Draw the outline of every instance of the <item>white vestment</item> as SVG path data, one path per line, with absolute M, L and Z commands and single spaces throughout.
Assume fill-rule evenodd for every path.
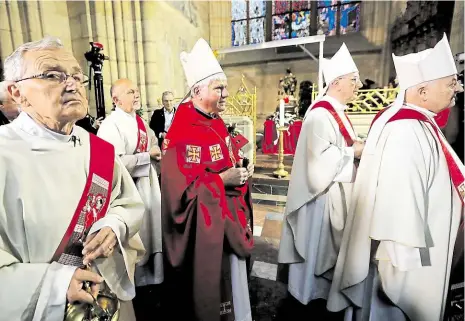
M 136 286 L 142 286 L 162 283 L 164 278 L 163 269 L 162 244 L 161 215 L 161 196 L 159 183 L 155 166 L 148 152 L 136 153 L 136 149 L 138 141 L 138 127 L 135 113 L 131 114 L 125 112 L 117 107 L 102 123 L 98 131 L 98 136 L 115 145 L 115 153 L 120 156 L 123 163 L 126 167 L 131 175 L 135 180 L 137 189 L 141 196 L 145 206 L 145 212 L 142 225 L 139 233 L 146 250 L 146 255 L 144 259 L 137 264 L 136 273 Z M 155 135 L 148 125 L 144 122 L 148 137 L 148 142 L 149 150 L 152 146 L 159 145 Z
M 11 124 L 0 127 L 0 281 L 0 320 L 32 320 L 63 321 L 68 287 L 76 267 L 50 262 L 70 223 L 83 192 L 89 170 L 90 151 L 89 134 L 82 128 L 75 126 L 71 135 L 61 135 L 53 132 L 40 125 L 23 112 Z M 135 296 L 134 277 L 135 264 L 144 254 L 142 243 L 137 233 L 141 225 L 143 213 L 143 204 L 130 176 L 117 157 L 115 163 L 110 202 L 107 214 L 93 225 L 89 233 L 93 233 L 106 226 L 114 231 L 118 239 L 118 246 L 109 258 L 99 258 L 94 261 L 94 266 L 103 277 L 109 288 L 123 301 L 130 301 Z
M 289 292 L 303 304 L 318 298 L 327 298 L 331 282 L 333 269 L 335 265 L 343 232 L 352 182 L 355 174 L 354 155 L 353 148 L 348 146 L 334 117 L 324 108 L 317 108 L 307 113 L 303 123 L 296 150 L 290 181 L 278 259 L 279 263 L 290 263 L 289 280 Z M 346 107 L 330 96 L 325 96 L 321 100 L 329 102 L 333 106 L 351 137 L 355 141 L 357 137 L 343 111 Z
M 385 125 L 373 154 L 363 153 L 354 187 L 352 200 L 327 306 L 330 311 L 339 311 L 351 305 L 361 308 L 361 320 L 383 321 L 388 320 L 404 320 L 406 314 L 411 321 L 442 321 L 447 294 L 451 261 L 460 218 L 463 213 L 461 201 L 451 181 L 445 157 L 437 137 L 430 125 L 416 120 L 399 120 Z M 456 161 L 463 174 L 464 167 L 441 133 L 442 140 Z M 405 107 L 420 111 L 433 121 L 434 114 L 422 108 L 409 105 Z M 382 300 L 377 289 L 381 289 L 390 301 Z

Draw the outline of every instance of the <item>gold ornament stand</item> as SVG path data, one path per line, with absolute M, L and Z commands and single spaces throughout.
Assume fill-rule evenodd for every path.
M 283 139 L 284 133 L 282 133 L 288 129 L 288 128 L 283 126 L 278 128 L 279 134 L 279 143 L 278 162 L 278 166 L 277 170 L 272 173 L 279 178 L 283 178 L 288 176 L 288 172 L 285 170 L 284 163 L 284 144 Z

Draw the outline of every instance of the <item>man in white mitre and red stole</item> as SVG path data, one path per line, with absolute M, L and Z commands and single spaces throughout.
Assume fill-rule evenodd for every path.
M 109 142 L 115 147 L 115 151 L 133 178 L 145 206 L 145 213 L 139 234 L 146 250 L 146 254 L 143 260 L 137 264 L 135 278 L 137 287 L 163 283 L 162 233 L 161 228 L 161 202 L 160 187 L 154 162 L 161 160 L 161 151 L 154 133 L 136 112 L 141 108 L 139 88 L 130 79 L 119 79 L 111 86 L 111 94 L 115 109 L 102 123 L 98 131 L 97 135 Z
M 356 320 L 397 321 L 442 321 L 444 312 L 454 245 L 463 211 L 464 185 L 464 167 L 446 140 L 434 118 L 436 114 L 454 105 L 456 93 L 464 90 L 457 80 L 455 63 L 446 36 L 434 48 L 400 57 L 392 55 L 400 85 L 399 95 L 393 105 L 377 115 L 370 129 L 354 186 L 351 209 L 349 213 L 327 308 L 332 311 L 339 311 L 351 305 L 361 309 L 355 309 Z
M 124 165 L 116 158 L 112 145 L 74 125 L 77 120 L 85 116 L 87 111 L 86 86 L 88 79 L 72 54 L 64 49 L 60 39 L 48 37 L 41 40 L 20 45 L 5 61 L 5 78 L 9 81 L 8 90 L 15 102 L 20 104 L 22 112 L 13 122 L 0 128 L 0 138 L 15 146 L 0 148 L 0 239 L 0 320 L 63 320 L 69 304 L 77 309 L 77 302 L 85 302 L 94 305 L 97 294 L 104 284 L 123 302 L 120 313 L 123 320 L 135 320 L 130 301 L 135 296 L 134 279 L 135 264 L 145 253 L 138 234 L 143 214 L 143 203 Z
M 291 175 L 278 259 L 279 263 L 290 263 L 288 289 L 291 295 L 303 304 L 319 298 L 326 299 L 330 288 L 333 269 L 335 265 L 345 223 L 352 184 L 356 171 L 355 164 L 361 154 L 364 144 L 360 142 L 347 116 L 344 112 L 347 103 L 356 98 L 358 89 L 362 86 L 357 68 L 345 44 L 343 44 L 333 58 L 323 60 L 323 73 L 327 87 L 323 89 L 319 96 L 306 112 L 298 142 Z
M 253 237 L 251 229 L 252 215 L 252 203 L 248 180 L 253 174 L 254 165 L 244 163 L 239 154 L 239 143 L 229 135 L 227 128 L 219 113 L 225 110 L 228 94 L 226 77 L 207 42 L 200 38 L 190 53 L 183 52 L 180 57 L 190 91 L 190 100 L 179 105 L 172 124 L 164 142 L 161 168 L 162 192 L 162 211 L 163 231 L 167 266 L 165 283 L 168 287 L 173 320 L 208 321 L 252 321 L 247 278 L 246 259 L 250 256 L 253 245 Z

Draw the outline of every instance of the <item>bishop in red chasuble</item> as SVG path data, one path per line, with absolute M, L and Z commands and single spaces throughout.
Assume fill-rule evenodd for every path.
M 191 91 L 191 100 L 180 105 L 164 142 L 161 168 L 162 204 L 162 226 L 166 260 L 165 281 L 173 296 L 167 291 L 176 319 L 209 321 L 232 320 L 243 321 L 252 320 L 249 298 L 247 279 L 246 260 L 250 255 L 253 245 L 253 238 L 250 226 L 252 219 L 252 201 L 247 180 L 253 174 L 253 164 L 243 168 L 236 144 L 230 136 L 224 122 L 217 114 L 225 109 L 225 100 L 228 96 L 226 77 L 206 42 L 201 38 L 190 53 L 181 53 L 181 59 Z

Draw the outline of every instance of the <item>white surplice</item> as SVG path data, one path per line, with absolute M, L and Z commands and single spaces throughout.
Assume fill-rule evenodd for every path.
M 138 127 L 135 112 L 129 114 L 117 107 L 102 123 L 97 135 L 115 146 L 116 154 L 120 156 L 127 169 L 136 182 L 136 186 L 141 196 L 145 206 L 145 212 L 140 232 L 140 235 L 146 251 L 146 255 L 142 261 L 138 263 L 136 270 L 136 285 L 139 286 L 162 283 L 164 278 L 163 268 L 162 245 L 161 214 L 161 196 L 159 183 L 155 166 L 148 152 L 139 153 L 135 153 L 138 141 Z M 148 143 L 149 149 L 158 144 L 157 140 L 154 133 L 144 121 L 148 137 Z
M 339 311 L 351 305 L 362 307 L 357 319 L 378 321 L 391 320 L 405 320 L 405 313 L 411 321 L 441 321 L 443 316 L 448 289 L 450 269 L 454 245 L 463 208 L 459 197 L 451 181 L 446 160 L 439 141 L 431 126 L 417 120 L 400 120 L 386 124 L 382 132 L 373 154 L 363 154 L 353 191 L 352 205 L 350 209 L 327 306 L 330 311 Z M 440 131 L 441 139 L 464 174 L 464 167 Z M 424 114 L 434 123 L 434 114 L 420 107 L 409 105 L 403 108 L 414 109 Z M 376 289 L 381 289 L 391 302 L 382 299 Z
M 354 163 L 354 151 L 352 147 L 348 147 L 333 116 L 325 108 L 318 108 L 307 113 L 303 123 L 295 154 L 289 186 L 278 259 L 279 263 L 290 263 L 288 291 L 303 304 L 318 298 L 327 298 L 331 282 L 332 272 L 335 265 L 344 228 L 352 182 L 356 171 Z M 329 102 L 338 114 L 354 142 L 357 138 L 343 110 L 347 107 L 330 96 L 325 96 L 320 100 Z
M 75 126 L 71 135 L 61 135 L 46 129 L 23 112 L 11 124 L 0 127 L 0 281 L 0 320 L 32 320 L 63 321 L 68 287 L 76 267 L 50 262 L 71 221 L 83 192 L 89 170 L 90 151 L 89 134 L 82 128 Z M 130 176 L 117 157 L 115 163 L 110 203 L 106 216 L 95 223 L 88 233 L 92 233 L 106 226 L 111 227 L 118 239 L 118 246 L 110 258 L 99 258 L 94 263 L 98 271 L 104 278 L 110 289 L 123 301 L 130 301 L 135 296 L 134 277 L 135 264 L 144 254 L 142 243 L 137 233 L 141 225 L 143 213 L 143 204 Z

